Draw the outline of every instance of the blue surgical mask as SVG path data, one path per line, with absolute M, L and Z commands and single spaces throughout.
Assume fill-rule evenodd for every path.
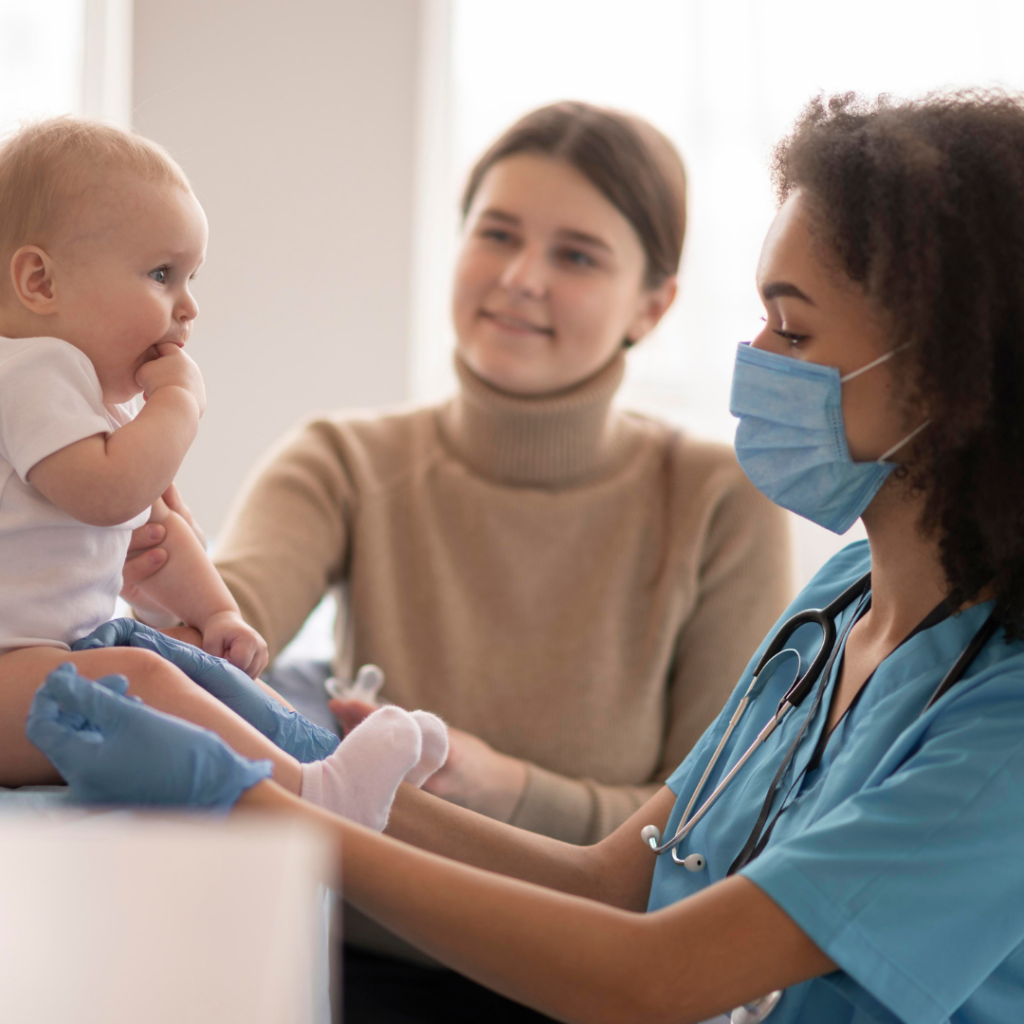
M 854 462 L 849 454 L 841 406 L 841 385 L 891 358 L 899 349 L 893 350 L 853 372 L 841 377 L 838 369 L 768 352 L 745 343 L 738 345 L 729 411 L 739 418 L 735 444 L 738 461 L 755 486 L 773 502 L 840 535 L 860 517 L 896 466 L 886 460 L 928 424 L 922 425 L 874 462 Z

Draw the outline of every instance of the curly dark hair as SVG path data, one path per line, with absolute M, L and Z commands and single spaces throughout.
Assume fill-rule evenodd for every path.
M 865 100 L 851 94 L 816 98 L 803 111 L 791 134 L 777 147 L 771 164 L 779 203 L 797 189 L 808 198 L 815 235 L 890 320 L 894 345 L 910 344 L 894 364 L 904 376 L 906 401 L 932 422 L 919 437 L 910 482 L 926 494 L 921 529 L 938 540 L 952 603 L 973 600 L 991 583 L 1008 638 L 1024 637 L 1024 97 L 996 90 L 933 94 L 917 101 Z

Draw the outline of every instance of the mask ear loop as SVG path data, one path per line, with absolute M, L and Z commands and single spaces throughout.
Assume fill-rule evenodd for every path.
M 877 461 L 880 463 L 884 463 L 897 451 L 908 443 L 926 428 L 933 420 L 927 419 L 908 435 L 880 456 Z
M 912 343 L 908 342 L 891 350 L 860 368 L 839 378 L 842 384 L 855 378 L 892 358 L 896 354 L 910 347 Z M 877 463 L 884 463 L 896 452 L 907 444 L 931 423 L 931 419 L 927 419 L 908 435 L 890 448 L 877 459 Z
M 908 342 L 891 350 L 860 368 L 845 375 L 840 377 L 840 383 L 845 383 L 855 378 L 892 358 L 896 354 L 910 347 L 912 343 Z

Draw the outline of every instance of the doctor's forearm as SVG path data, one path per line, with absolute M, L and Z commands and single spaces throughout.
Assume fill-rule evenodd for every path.
M 675 797 L 665 786 L 614 833 L 596 846 L 583 847 L 565 843 L 487 818 L 439 799 L 409 786 L 402 786 L 395 800 L 386 833 L 414 846 L 466 864 L 628 910 L 646 909 L 655 859 L 638 837 L 643 826 L 653 822 L 663 829 Z
M 636 983 L 637 930 L 643 928 L 644 916 L 524 883 L 441 858 L 342 821 L 292 796 L 270 782 L 263 782 L 243 794 L 238 806 L 301 817 L 328 830 L 340 842 L 343 889 L 347 900 L 404 938 L 480 982 L 561 1020 L 595 1022 L 658 1021 L 632 994 L 647 989 Z M 674 1006 L 673 1019 L 678 1021 L 678 1006 Z
M 575 846 L 522 830 L 460 807 L 409 785 L 402 785 L 395 800 L 386 830 L 386 834 L 408 844 L 460 862 L 547 887 L 599 900 L 597 873 L 593 870 L 594 851 L 590 848 Z
M 593 1024 L 694 1024 L 770 992 L 814 977 L 836 968 L 780 908 L 744 877 L 730 878 L 669 909 L 652 914 L 630 912 L 475 869 L 393 843 L 362 830 L 348 830 L 343 848 L 346 899 L 390 930 L 477 982 L 560 1020 Z
M 239 805 L 274 809 L 323 823 L 341 842 L 345 898 L 404 939 L 479 982 L 563 1021 L 694 1023 L 779 987 L 795 984 L 834 967 L 780 908 L 745 878 L 732 878 L 666 910 L 648 915 L 625 911 L 446 860 L 334 818 L 264 782 L 246 793 Z

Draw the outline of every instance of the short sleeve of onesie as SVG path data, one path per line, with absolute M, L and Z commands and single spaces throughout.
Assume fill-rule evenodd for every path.
M 112 423 L 105 411 L 98 379 L 88 358 L 72 345 L 59 339 L 34 338 L 30 339 L 0 339 L 0 454 L 23 482 L 27 482 L 27 473 L 42 459 L 72 443 L 93 435 L 111 433 Z
M 804 830 L 769 847 L 742 871 L 777 903 L 845 973 L 902 1020 L 930 1024 L 948 1020 L 967 999 L 1000 1002 L 1002 986 L 993 976 L 1024 941 L 1024 706 L 1024 670 L 1003 665 L 953 701 L 925 732 L 916 749 L 897 769 L 838 805 Z M 1020 1019 L 1019 989 L 1015 1011 L 997 1007 L 975 1019 Z

